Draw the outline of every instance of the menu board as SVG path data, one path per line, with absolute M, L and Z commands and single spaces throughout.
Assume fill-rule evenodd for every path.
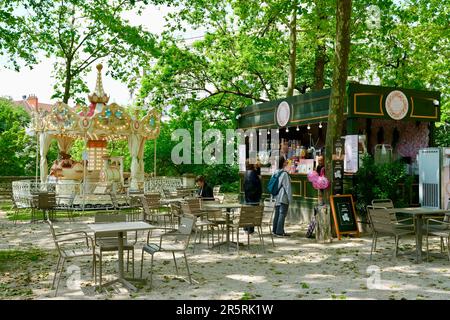
M 358 170 L 358 147 L 359 139 L 358 135 L 347 135 L 345 141 L 345 152 L 344 171 L 347 172 L 352 173 L 356 173 Z
M 356 212 L 354 203 L 353 198 L 351 194 L 347 195 L 334 195 L 330 196 L 330 201 L 333 217 L 335 229 L 337 236 L 340 241 L 342 234 L 353 234 L 359 236 L 359 232 L 358 227 L 356 220 Z

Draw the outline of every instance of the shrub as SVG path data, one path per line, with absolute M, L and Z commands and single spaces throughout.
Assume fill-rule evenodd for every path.
M 356 178 L 355 191 L 357 200 L 356 205 L 360 212 L 365 212 L 366 205 L 370 205 L 373 199 L 391 199 L 396 207 L 406 207 L 409 203 L 409 194 L 399 187 L 400 184 L 404 184 L 404 190 L 410 190 L 414 178 L 407 173 L 404 163 L 400 161 L 378 165 L 374 163 L 373 156 L 367 155 L 362 160 L 362 165 L 359 169 Z

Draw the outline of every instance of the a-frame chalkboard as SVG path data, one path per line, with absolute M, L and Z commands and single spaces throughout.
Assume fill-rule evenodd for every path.
M 351 194 L 347 195 L 334 195 L 330 196 L 330 201 L 333 217 L 335 229 L 338 239 L 340 240 L 342 234 L 351 234 L 359 236 L 359 231 L 357 222 L 356 217 L 356 212 L 354 203 L 353 198 Z

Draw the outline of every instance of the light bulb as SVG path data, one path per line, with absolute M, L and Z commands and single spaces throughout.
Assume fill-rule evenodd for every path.
M 286 132 L 289 132 L 289 130 L 290 129 L 286 128 Z
M 279 133 L 279 129 L 277 129 L 276 132 Z
M 321 121 L 319 124 L 319 128 L 322 128 L 323 127 Z
M 310 124 L 308 124 L 307 129 L 310 130 L 311 129 Z
M 271 134 L 271 130 L 269 129 L 267 134 L 270 135 Z
M 299 131 L 299 127 L 297 125 L 296 131 Z
M 259 132 L 259 136 L 263 135 L 262 134 L 260 130 Z

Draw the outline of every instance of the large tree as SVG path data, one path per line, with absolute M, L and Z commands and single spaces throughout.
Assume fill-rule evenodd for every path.
M 332 181 L 332 154 L 334 153 L 333 146 L 337 139 L 342 135 L 342 131 L 344 119 L 344 111 L 346 91 L 346 85 L 348 73 L 348 65 L 350 49 L 350 30 L 351 16 L 352 0 L 338 0 L 336 8 L 336 30 L 335 53 L 335 60 L 331 93 L 330 98 L 329 112 L 327 126 L 325 153 L 325 169 L 327 177 Z M 325 200 L 328 202 L 328 195 Z

